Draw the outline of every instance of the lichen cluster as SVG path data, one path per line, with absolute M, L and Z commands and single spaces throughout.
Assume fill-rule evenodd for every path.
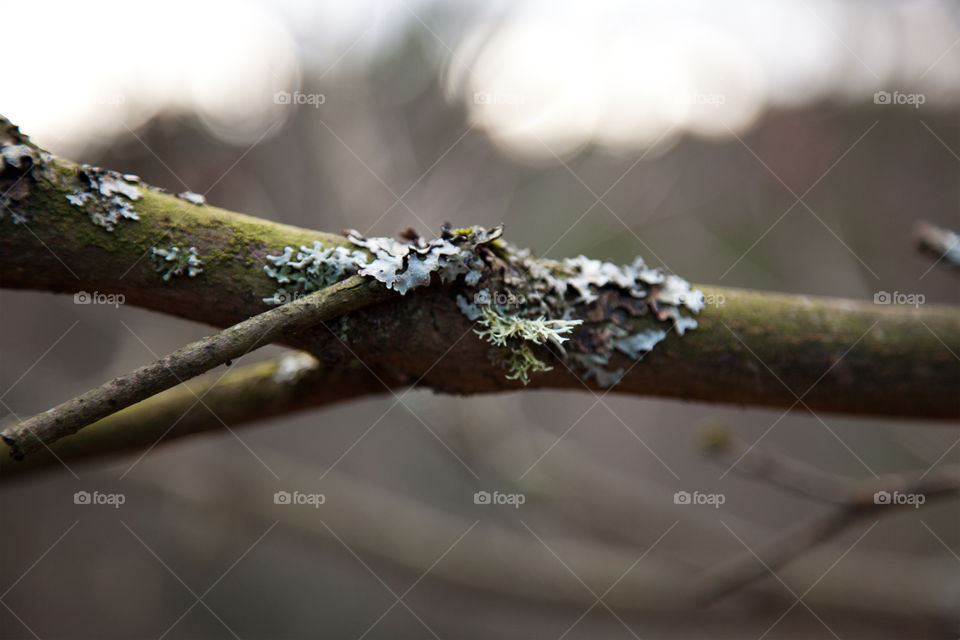
M 285 247 L 282 253 L 277 255 L 267 255 L 266 259 L 272 264 L 264 265 L 265 274 L 281 285 L 272 296 L 262 299 L 265 303 L 274 305 L 287 303 L 305 294 L 322 289 L 335 283 L 349 275 L 356 273 L 359 267 L 366 262 L 366 256 L 363 252 L 342 247 L 331 247 L 323 248 L 319 242 L 314 242 L 313 248 L 301 246 L 295 257 L 293 247 Z
M 69 203 L 88 214 L 92 223 L 112 232 L 120 220 L 140 220 L 131 203 L 141 198 L 141 189 L 136 186 L 140 181 L 140 177 L 130 174 L 120 174 L 112 171 L 84 164 L 77 172 L 81 185 L 65 196 Z
M 354 273 L 374 278 L 402 295 L 415 288 L 429 285 L 435 273 L 442 283 L 451 283 L 463 274 L 467 283 L 477 283 L 483 263 L 476 250 L 478 246 L 494 241 L 502 231 L 499 227 L 488 231 L 479 227 L 453 233 L 447 232 L 440 238 L 429 241 L 410 235 L 405 242 L 383 237 L 366 238 L 352 230 L 347 233 L 348 240 L 358 248 L 352 250 L 345 247 L 324 247 L 316 241 L 312 249 L 303 245 L 294 256 L 294 248 L 287 246 L 281 254 L 265 256 L 271 264 L 263 266 L 266 275 L 281 285 L 272 296 L 262 299 L 269 304 L 283 304 L 303 295 L 326 287 Z
M 50 168 L 52 157 L 49 153 L 39 150 L 25 143 L 29 140 L 14 127 L 9 127 L 9 123 L 0 118 L 0 161 L 0 219 L 5 218 L 5 213 L 9 212 L 11 221 L 15 224 L 26 222 L 26 214 L 20 210 L 19 203 L 29 195 L 32 184 L 39 178 L 50 179 L 52 172 Z
M 402 242 L 388 238 L 364 238 L 355 231 L 350 231 L 347 236 L 351 242 L 370 251 L 375 258 L 359 269 L 360 275 L 371 276 L 402 295 L 414 288 L 428 285 L 435 272 L 443 283 L 451 283 L 463 274 L 467 286 L 476 285 L 480 278 L 483 261 L 477 251 L 478 247 L 492 242 L 502 235 L 502 227 L 496 227 L 488 231 L 479 226 L 455 231 L 446 229 L 440 238 L 427 241 L 412 233 Z
M 624 374 L 624 367 L 611 367 L 611 359 L 618 353 L 634 361 L 639 360 L 673 330 L 679 335 L 697 327 L 697 321 L 683 312 L 698 313 L 703 307 L 703 294 L 691 288 L 686 280 L 647 266 L 639 257 L 630 265 L 620 266 L 582 256 L 556 261 L 533 258 L 528 251 L 515 249 L 502 241 L 487 261 L 489 268 L 484 274 L 481 285 L 473 291 L 473 303 L 462 294 L 457 297 L 458 308 L 470 319 L 482 321 L 495 316 L 531 321 L 542 319 L 563 322 L 578 318 L 582 323 L 566 348 L 555 349 L 555 356 L 566 360 L 603 388 L 617 384 Z M 513 376 L 517 368 L 529 362 L 529 345 L 537 342 L 525 339 L 522 349 L 514 345 L 511 349 L 515 357 L 508 361 Z
M 281 285 L 264 303 L 281 304 L 330 285 L 354 273 L 373 278 L 401 294 L 430 284 L 435 274 L 440 283 L 453 285 L 457 306 L 467 318 L 481 325 L 476 333 L 497 349 L 493 355 L 508 371 L 507 377 L 527 384 L 531 373 L 551 369 L 533 349 L 547 350 L 604 387 L 618 383 L 625 369 L 611 366 L 611 358 L 618 354 L 637 361 L 674 331 L 681 336 L 698 325 L 696 320 L 683 312 L 697 313 L 703 308 L 703 295 L 681 278 L 649 267 L 639 258 L 629 265 L 621 266 L 580 256 L 560 261 L 538 259 L 499 240 L 503 228 L 472 227 L 458 230 L 444 229 L 440 238 L 427 241 L 408 230 L 402 240 L 380 237 L 366 238 L 354 231 L 347 231 L 347 239 L 357 248 L 301 246 L 298 253 L 286 246 L 281 254 L 267 256 L 266 275 Z
M 184 250 L 177 246 L 173 246 L 166 248 L 151 247 L 151 258 L 156 264 L 156 271 L 161 273 L 163 281 L 168 282 L 174 277 L 180 277 L 185 275 L 191 278 L 196 276 L 203 271 L 202 262 L 198 255 L 195 247 L 191 246 Z

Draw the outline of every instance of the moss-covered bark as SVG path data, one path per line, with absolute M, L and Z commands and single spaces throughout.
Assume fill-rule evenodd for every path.
M 615 391 L 715 402 L 873 415 L 955 418 L 960 416 L 960 361 L 960 313 L 956 308 L 928 305 L 918 308 L 707 287 L 701 289 L 726 303 L 707 307 L 698 315 L 699 327 L 681 338 L 671 334 L 639 363 L 617 355 L 611 363 L 628 371 Z M 268 309 L 262 298 L 272 295 L 277 284 L 263 273 L 264 256 L 317 241 L 323 246 L 348 245 L 344 237 L 287 226 L 207 206 L 198 206 L 145 186 L 134 205 L 139 221 L 122 220 L 110 231 L 96 225 L 65 197 L 83 185 L 76 164 L 49 157 L 49 172 L 23 171 L 8 166 L 0 175 L 0 193 L 18 180 L 17 199 L 9 205 L 24 221 L 16 225 L 11 214 L 0 219 L 0 286 L 61 292 L 92 291 L 124 294 L 128 303 L 219 326 L 228 326 Z M 441 391 L 460 393 L 487 392 L 521 388 L 492 359 L 492 347 L 475 336 L 449 288 L 437 285 L 413 291 L 400 298 L 352 313 L 334 333 L 323 326 L 284 335 L 280 341 L 315 353 L 332 372 L 351 365 L 358 356 L 389 386 L 417 383 Z M 204 266 L 200 275 L 163 282 L 150 259 L 151 247 L 161 245 L 195 246 Z M 596 387 L 543 351 L 554 371 L 533 375 L 530 387 L 583 389 Z

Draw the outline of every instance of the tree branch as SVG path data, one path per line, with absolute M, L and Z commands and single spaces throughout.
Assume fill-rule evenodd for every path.
M 697 316 L 698 327 L 681 338 L 671 333 L 640 361 L 618 352 L 610 358 L 610 368 L 626 371 L 615 391 L 705 401 L 858 414 L 948 419 L 960 417 L 960 369 L 954 354 L 960 353 L 960 315 L 954 307 L 927 305 L 918 308 L 707 287 L 700 287 L 714 303 Z M 140 196 L 132 206 L 138 220 L 124 219 L 125 208 L 80 209 L 66 198 L 89 191 L 102 172 L 43 154 L 10 124 L 1 121 L 0 143 L 8 160 L 0 176 L 6 214 L 0 221 L 0 286 L 63 292 L 93 291 L 123 295 L 128 303 L 219 326 L 230 326 L 267 309 L 263 299 L 276 295 L 277 283 L 263 272 L 267 255 L 280 255 L 285 247 L 356 248 L 349 238 L 291 227 L 181 200 L 139 183 Z M 395 300 L 351 313 L 336 334 L 320 326 L 281 336 L 280 341 L 333 364 L 362 361 L 389 387 L 417 383 L 441 391 L 461 394 L 522 389 L 521 383 L 507 379 L 496 359 L 499 350 L 471 334 L 472 324 L 457 307 L 457 288 L 435 285 L 414 290 Z M 149 257 L 155 247 L 194 247 L 204 269 L 194 277 L 160 277 Z M 532 376 L 531 388 L 604 389 L 577 369 L 565 366 L 546 347 L 535 347 L 537 355 L 550 360 L 554 370 Z M 599 303 L 570 305 L 570 318 L 585 320 L 570 342 L 579 342 L 622 310 Z M 502 272 L 521 272 L 516 251 L 499 253 L 497 274 L 483 273 L 502 288 Z M 650 327 L 650 318 L 626 316 L 622 325 L 633 332 Z M 528 266 L 551 270 L 556 264 L 532 259 Z
M 834 509 L 826 515 L 801 524 L 785 534 L 747 554 L 737 557 L 706 572 L 700 580 L 698 601 L 706 605 L 734 592 L 780 568 L 812 548 L 838 535 L 863 519 L 906 508 L 916 508 L 925 503 L 960 496 L 960 465 L 950 465 L 934 469 L 918 477 L 901 474 L 886 474 L 874 479 L 854 480 L 830 474 L 782 455 L 766 451 L 756 446 L 749 447 L 731 434 L 722 425 L 710 425 L 705 438 L 708 452 L 718 459 L 732 465 L 731 470 L 758 478 L 799 494 L 836 505 Z
M 274 341 L 286 333 L 310 327 L 344 314 L 387 299 L 395 295 L 376 281 L 352 276 L 347 279 L 304 297 L 249 318 L 218 333 L 198 340 L 152 363 L 115 378 L 83 394 L 0 432 L 0 437 L 11 449 L 12 456 L 19 460 L 64 437 L 72 434 L 95 421 L 183 382 L 215 367 Z
M 235 367 L 223 373 L 210 373 L 156 395 L 98 421 L 69 437 L 61 439 L 22 461 L 0 455 L 0 476 L 7 480 L 23 477 L 26 472 L 43 470 L 105 456 L 144 450 L 162 441 L 166 443 L 183 437 L 235 427 L 302 410 L 366 395 L 386 392 L 383 384 L 358 362 L 342 367 L 325 364 L 300 351 L 277 359 L 250 365 Z

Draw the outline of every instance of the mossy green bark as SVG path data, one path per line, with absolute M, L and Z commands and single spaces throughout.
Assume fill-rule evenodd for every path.
M 932 305 L 915 308 L 702 286 L 708 296 L 724 297 L 725 304 L 706 307 L 697 317 L 700 326 L 680 338 L 672 333 L 639 363 L 617 354 L 609 364 L 629 371 L 614 391 L 732 404 L 869 415 L 951 419 L 960 418 L 960 313 L 956 308 Z M 15 224 L 9 215 L 0 220 L 0 286 L 61 292 L 92 291 L 124 294 L 128 303 L 225 328 L 269 308 L 262 299 L 273 294 L 277 284 L 263 273 L 264 256 L 302 245 L 351 246 L 342 236 L 288 226 L 208 206 L 199 206 L 147 187 L 133 206 L 140 221 L 121 221 L 111 233 L 93 223 L 64 197 L 78 186 L 77 165 L 53 158 L 54 179 L 40 178 L 30 184 L 30 193 L 15 204 L 26 223 Z M 433 286 L 412 291 L 392 302 L 357 311 L 338 323 L 337 335 L 323 327 L 287 332 L 278 341 L 310 351 L 334 369 L 360 359 L 389 387 L 415 383 L 440 391 L 470 393 L 520 389 L 491 359 L 491 347 L 471 334 L 472 325 L 455 305 L 455 293 L 446 287 Z M 196 247 L 205 269 L 196 277 L 163 282 L 148 258 L 151 247 L 161 243 Z M 554 369 L 531 377 L 530 387 L 600 389 L 556 361 L 542 346 L 533 351 Z

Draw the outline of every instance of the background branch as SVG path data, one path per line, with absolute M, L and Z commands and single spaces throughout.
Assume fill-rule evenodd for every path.
M 487 518 L 479 522 L 467 514 L 439 509 L 347 473 L 330 469 L 321 480 L 315 467 L 287 458 L 283 459 L 285 486 L 325 491 L 326 501 L 320 510 L 275 505 L 271 497 L 276 487 L 261 476 L 218 467 L 188 469 L 189 481 L 167 472 L 140 473 L 130 479 L 150 486 L 190 508 L 191 517 L 216 518 L 251 520 L 263 525 L 280 521 L 284 530 L 304 537 L 312 543 L 325 538 L 338 548 L 345 542 L 354 553 L 382 558 L 419 576 L 429 569 L 429 576 L 457 585 L 534 602 L 595 605 L 595 597 L 616 584 L 602 599 L 613 610 L 628 612 L 694 612 L 696 566 L 680 564 L 659 546 L 637 562 L 662 531 L 651 530 L 628 545 L 550 533 L 546 522 L 524 511 L 521 521 L 496 523 Z M 842 610 L 879 615 L 899 615 L 938 619 L 956 615 L 955 605 L 945 604 L 940 589 L 955 585 L 955 571 L 922 558 L 904 559 L 891 554 L 854 550 L 845 559 L 849 569 L 823 575 L 816 563 L 786 569 L 781 576 L 794 590 L 822 577 L 820 584 L 804 600 L 819 611 Z M 756 592 L 767 604 L 791 602 L 790 594 L 778 583 L 757 584 Z M 685 528 L 691 536 L 707 539 L 716 532 L 706 523 L 686 518 L 669 533 Z M 443 561 L 434 565 L 437 553 L 466 532 L 470 531 Z M 894 586 L 880 577 L 894 571 L 903 579 Z M 762 536 L 764 531 L 742 524 L 745 535 Z M 471 503 L 470 494 L 463 495 L 463 503 Z
M 935 468 L 922 475 L 888 474 L 865 480 L 854 480 L 832 475 L 782 455 L 766 451 L 757 446 L 748 446 L 718 424 L 712 424 L 706 437 L 709 452 L 717 459 L 731 465 L 731 469 L 815 499 L 838 505 L 826 515 L 800 524 L 787 533 L 753 550 L 707 571 L 700 580 L 698 601 L 708 604 L 734 592 L 782 567 L 810 549 L 836 536 L 868 517 L 876 517 L 906 508 L 917 509 L 916 500 L 922 500 L 921 504 L 960 496 L 960 464 Z M 896 494 L 913 497 L 913 501 L 896 502 Z
M 231 428 L 310 408 L 386 391 L 382 383 L 357 362 L 338 367 L 323 364 L 305 353 L 293 353 L 284 357 L 255 364 L 235 367 L 223 373 L 211 373 L 154 396 L 102 419 L 77 433 L 54 443 L 20 462 L 0 455 L 0 476 L 9 481 L 31 471 L 59 468 L 61 464 L 72 464 L 79 461 L 145 449 L 159 442 L 167 442 L 191 435 Z

